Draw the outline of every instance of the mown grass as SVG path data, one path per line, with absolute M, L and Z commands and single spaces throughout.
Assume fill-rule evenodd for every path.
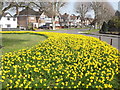
M 81 32 L 85 32 L 90 34 L 94 32 L 98 32 L 100 30 L 98 29 L 94 29 L 90 30 L 86 30 Z
M 2 54 L 4 54 L 8 52 L 11 52 L 20 50 L 26 48 L 30 48 L 35 45 L 39 43 L 39 42 L 44 40 L 47 38 L 45 36 L 30 34 L 2 34 L 2 47 L 3 45 L 1 52 L 2 50 Z
M 88 29 L 88 27 L 83 27 L 85 28 L 71 28 L 59 29 L 54 30 L 50 29 L 42 30 L 40 31 L 55 31 L 66 30 L 70 30 L 83 29 Z M 36 31 L 37 31 L 37 30 L 36 29 Z

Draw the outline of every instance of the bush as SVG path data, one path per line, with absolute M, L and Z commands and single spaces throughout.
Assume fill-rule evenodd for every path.
M 112 83 L 115 77 L 118 73 L 118 58 L 120 54 L 117 49 L 114 48 L 105 42 L 103 42 L 98 39 L 93 37 L 89 37 L 81 35 L 67 34 L 52 33 L 46 32 L 12 32 L 8 31 L 10 32 L 1 32 L 4 33 L 26 33 L 43 34 L 49 37 L 48 38 L 48 39 L 30 49 L 23 49 L 19 51 L 15 52 L 6 53 L 6 54 L 2 56 L 2 64 L 1 68 L 2 72 L 0 75 L 2 75 L 2 80 L 0 80 L 2 83 L 3 88 L 32 88 L 116 88 L 117 84 Z
M 98 32 L 103 33 L 109 32 L 108 31 L 108 26 L 106 22 L 103 22 L 103 24 L 101 30 Z
M 114 17 L 113 20 L 115 27 L 116 28 L 119 33 L 120 31 L 120 18 L 116 17 Z
M 39 30 L 37 28 L 33 28 L 34 31 Z
M 28 25 L 27 29 L 29 30 L 33 30 L 33 24 L 32 23 L 28 23 Z
M 115 15 L 112 19 L 107 22 L 109 23 L 104 22 L 102 27 L 100 31 L 98 32 L 102 33 L 111 32 L 109 33 L 118 32 L 119 34 L 120 30 L 120 12 L 118 10 L 115 14 Z

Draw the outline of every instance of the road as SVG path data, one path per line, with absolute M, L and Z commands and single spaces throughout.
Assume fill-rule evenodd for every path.
M 101 40 L 107 42 L 109 45 L 111 42 L 111 38 L 112 40 L 112 46 L 116 48 L 120 51 L 120 42 L 119 44 L 120 40 L 120 36 L 119 38 L 118 35 L 113 35 L 109 36 L 111 35 L 108 36 L 104 34 L 91 35 L 85 34 L 81 34 L 83 35 L 90 36 L 98 38 L 101 38 Z M 81 30 L 75 29 L 77 30 L 67 30 L 53 31 L 47 31 L 49 32 L 53 32 L 62 33 L 75 34 L 80 34 L 77 32 L 83 31 L 88 29 L 79 29 Z

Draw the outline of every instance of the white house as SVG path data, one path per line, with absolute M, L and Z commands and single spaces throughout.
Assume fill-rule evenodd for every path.
M 0 28 L 17 28 L 17 17 L 13 16 L 9 13 L 5 13 L 4 16 L 3 14 L 0 20 Z
M 48 25 L 52 26 L 52 15 L 51 15 L 48 13 L 43 12 L 40 16 L 40 21 L 39 26 Z M 57 15 L 55 18 L 55 26 L 60 26 L 59 23 L 59 17 Z

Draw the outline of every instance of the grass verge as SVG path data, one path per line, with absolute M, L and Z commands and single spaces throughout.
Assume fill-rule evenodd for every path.
M 20 50 L 26 48 L 30 48 L 35 45 L 36 45 L 41 41 L 45 40 L 47 38 L 45 36 L 30 34 L 2 34 L 2 47 L 3 45 L 2 50 L 2 54 L 4 54 L 8 52 L 11 52 Z
M 50 29 L 46 30 L 41 30 L 42 32 L 49 31 L 53 31 L 66 30 L 70 30 L 83 29 L 88 29 L 88 27 L 83 27 L 85 28 L 71 28 L 61 29 L 51 30 L 53 29 L 49 30 Z M 36 31 L 37 31 L 37 30 L 36 29 Z

